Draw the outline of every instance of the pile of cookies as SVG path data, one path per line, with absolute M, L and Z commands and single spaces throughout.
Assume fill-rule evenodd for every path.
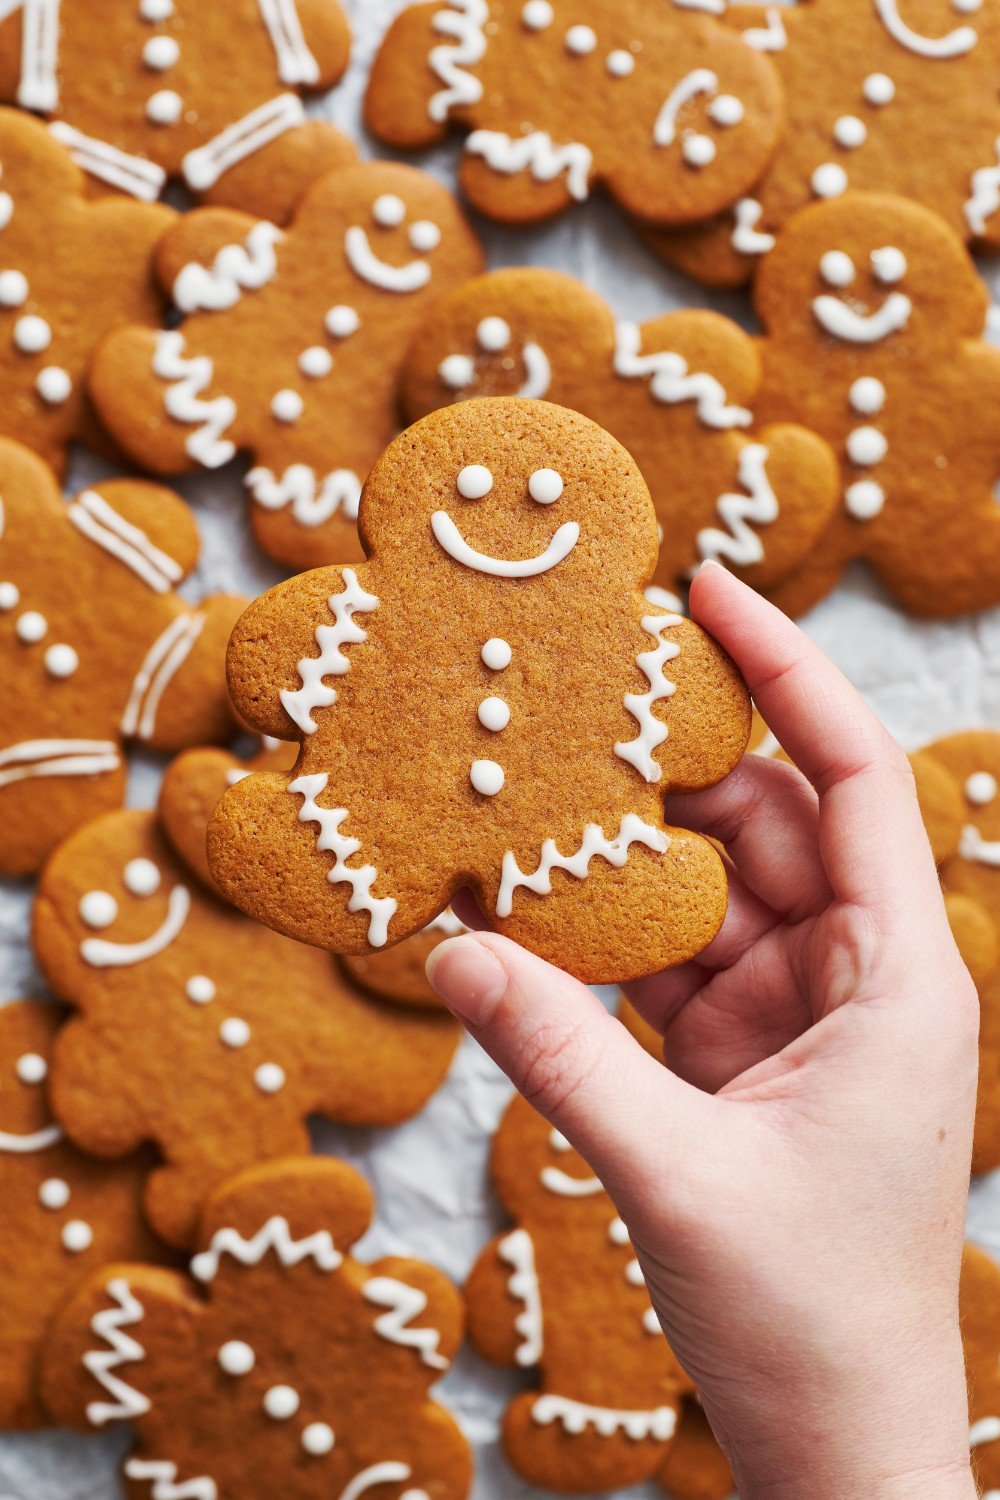
M 903 613 L 947 621 L 1000 604 L 1000 351 L 989 341 L 989 295 L 971 254 L 1000 241 L 1000 23 L 991 0 L 809 0 L 792 7 L 730 7 L 725 0 L 397 0 L 364 67 L 363 125 L 395 157 L 462 137 L 443 174 L 375 154 L 320 114 L 351 62 L 351 25 L 335 0 L 10 0 L 0 5 L 0 776 L 0 900 L 28 891 L 37 989 L 0 998 L 0 1429 L 131 1427 L 122 1480 L 134 1500 L 467 1500 L 474 1487 L 474 1445 L 436 1387 L 463 1344 L 531 1381 L 506 1404 L 501 1436 L 510 1484 L 590 1494 L 646 1482 L 676 1500 L 727 1500 L 733 1478 L 653 1311 L 624 1223 L 582 1158 L 518 1097 L 492 1135 L 492 1204 L 505 1225 L 456 1284 L 425 1259 L 355 1253 L 378 1209 L 355 1167 L 311 1150 L 309 1121 L 397 1130 L 446 1093 L 461 1034 L 424 977 L 429 952 L 464 927 L 451 902 L 471 889 L 488 924 L 592 984 L 618 985 L 692 958 L 712 940 L 727 908 L 725 866 L 710 840 L 665 822 L 664 795 L 716 785 L 746 753 L 780 754 L 726 654 L 684 615 L 683 592 L 701 561 L 719 560 L 793 616 L 811 609 L 861 559 Z M 912 758 L 953 928 L 984 1000 L 975 1172 L 1000 1167 L 1000 731 L 939 738 Z M 562 269 L 534 266 L 532 230 L 596 194 L 604 195 L 622 254 L 651 254 L 709 289 L 742 289 L 758 334 L 709 306 L 674 307 L 639 323 Z M 973 1444 L 982 1480 L 1000 1490 L 1000 1266 L 970 1245 L 962 1285 Z M 196 474 L 215 507 L 212 547 L 245 547 L 240 483 L 268 590 L 253 601 L 202 586 L 197 511 L 166 481 Z M 133 765 L 156 766 L 157 805 L 127 786 Z M 662 1045 L 622 1001 L 620 1018 L 650 1051 Z M 488 271 L 485 244 L 516 262 Z

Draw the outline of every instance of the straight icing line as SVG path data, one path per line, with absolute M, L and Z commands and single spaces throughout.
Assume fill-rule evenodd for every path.
M 67 776 L 90 776 L 109 773 L 120 767 L 120 757 L 117 745 L 109 741 L 64 740 L 23 741 L 0 751 L 0 788 L 28 779 Z
M 189 187 L 196 192 L 205 191 L 213 186 L 224 173 L 291 129 L 306 122 L 306 114 L 302 102 L 296 94 L 283 94 L 253 110 L 205 145 L 189 152 L 182 162 L 182 172 Z
M 166 182 L 166 172 L 155 163 L 139 156 L 131 155 L 104 141 L 87 135 L 63 121 L 55 120 L 50 123 L 49 130 L 70 152 L 77 164 L 91 175 L 100 179 L 142 201 L 152 202 L 157 200 Z
M 177 616 L 150 648 L 133 683 L 121 724 L 122 734 L 149 741 L 155 731 L 157 713 L 164 693 L 190 652 L 204 627 L 206 618 L 202 613 L 194 612 Z
M 27 109 L 47 113 L 54 111 L 59 105 L 58 66 L 60 0 L 23 0 L 21 76 L 17 94 L 18 104 Z
M 298 85 L 311 86 L 318 84 L 320 77 L 319 65 L 306 42 L 295 0 L 258 0 L 260 11 L 276 54 L 280 81 L 290 87 Z
M 79 531 L 129 567 L 155 592 L 163 594 L 183 579 L 183 570 L 175 560 L 155 546 L 141 529 L 129 523 L 95 490 L 82 492 L 67 510 L 68 519 Z

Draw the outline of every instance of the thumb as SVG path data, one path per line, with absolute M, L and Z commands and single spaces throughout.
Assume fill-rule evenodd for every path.
M 646 1052 L 583 984 L 499 934 L 475 933 L 448 940 L 432 951 L 427 964 L 428 979 L 440 997 L 524 1095 L 584 1156 L 627 1218 L 631 1208 L 641 1209 L 645 1185 L 661 1177 L 666 1152 L 672 1160 L 691 1159 L 698 1141 L 704 1141 L 714 1100 L 676 1077 Z M 690 1139 L 690 1154 L 682 1145 Z

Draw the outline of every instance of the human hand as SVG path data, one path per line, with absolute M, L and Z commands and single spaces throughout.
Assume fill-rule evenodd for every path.
M 729 910 L 720 933 L 698 960 L 631 987 L 630 999 L 664 1037 L 669 1070 L 650 1057 L 584 986 L 497 934 L 452 938 L 433 952 L 427 969 L 438 993 L 525 1095 L 591 1163 L 625 1220 L 665 1334 L 697 1386 L 745 1500 L 923 1500 L 970 1500 L 974 1496 L 957 1298 L 977 1072 L 978 999 L 952 939 L 907 760 L 843 676 L 791 621 L 716 565 L 702 569 L 691 588 L 691 615 L 733 655 L 766 719 L 800 769 L 751 755 L 717 788 L 667 801 L 667 820 L 715 837 L 728 848 L 731 882 Z

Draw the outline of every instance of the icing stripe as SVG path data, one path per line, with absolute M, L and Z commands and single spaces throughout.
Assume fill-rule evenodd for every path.
M 244 291 L 257 290 L 273 280 L 277 273 L 276 248 L 284 238 L 282 231 L 272 223 L 262 219 L 250 229 L 243 244 L 227 244 L 216 255 L 211 268 L 194 261 L 183 267 L 174 283 L 172 293 L 174 303 L 181 311 L 190 314 L 200 310 L 228 310 L 239 302 Z
M 124 1465 L 124 1473 L 128 1478 L 152 1482 L 152 1500 L 218 1500 L 217 1487 L 212 1479 L 203 1476 L 177 1484 L 177 1466 L 169 1462 L 129 1458 Z
M 67 147 L 77 164 L 91 175 L 100 179 L 138 199 L 149 202 L 156 201 L 166 184 L 166 172 L 155 163 L 144 158 L 131 155 L 108 143 L 87 135 L 63 121 L 55 120 L 49 126 L 50 132 Z
M 0 788 L 28 779 L 39 777 L 90 776 L 110 773 L 118 769 L 121 763 L 117 745 L 110 741 L 64 740 L 21 741 L 0 751 Z
M 155 732 L 157 715 L 162 698 L 174 677 L 189 655 L 205 624 L 205 614 L 194 612 L 177 616 L 150 648 L 133 683 L 121 723 L 121 730 L 124 735 L 149 741 Z
M 567 191 L 577 201 L 585 201 L 589 196 L 589 186 L 593 154 L 585 144 L 572 142 L 557 146 L 547 132 L 537 130 L 516 139 L 503 132 L 481 129 L 472 132 L 464 143 L 467 153 L 483 158 L 492 170 L 509 175 L 516 175 L 527 170 L 536 181 L 548 183 L 565 173 L 567 177 Z
M 60 0 L 23 0 L 21 74 L 16 100 L 24 108 L 48 113 L 55 110 L 59 105 L 58 66 Z
M 273 1251 L 283 1266 L 293 1267 L 310 1258 L 320 1270 L 327 1272 L 335 1270 L 343 1263 L 343 1257 L 336 1249 L 329 1231 L 322 1230 L 302 1239 L 293 1238 L 287 1219 L 275 1215 L 249 1240 L 232 1228 L 222 1228 L 215 1233 L 207 1250 L 194 1256 L 190 1265 L 191 1274 L 204 1284 L 212 1281 L 218 1272 L 222 1256 L 229 1256 L 244 1267 L 259 1265 L 269 1251 Z
M 448 1369 L 449 1361 L 437 1352 L 441 1336 L 438 1330 L 430 1328 L 414 1328 L 409 1325 L 427 1309 L 428 1299 L 423 1291 L 391 1277 L 375 1277 L 363 1286 L 363 1295 L 368 1302 L 389 1309 L 374 1321 L 375 1332 L 383 1339 L 417 1351 L 422 1362 L 429 1367 L 440 1370 Z
M 522 1339 L 515 1353 L 516 1364 L 525 1369 L 540 1363 L 543 1352 L 543 1317 L 540 1287 L 536 1266 L 533 1242 L 525 1229 L 516 1229 L 498 1243 L 498 1257 L 513 1269 L 507 1283 L 510 1295 L 523 1304 L 523 1311 L 517 1315 L 513 1326 Z
M 316 841 L 317 850 L 334 854 L 334 864 L 327 872 L 327 879 L 331 884 L 348 883 L 352 888 L 347 910 L 353 914 L 363 910 L 369 913 L 368 942 L 373 947 L 382 947 L 386 944 L 389 924 L 397 909 L 397 901 L 392 897 L 376 898 L 372 896 L 372 886 L 380 874 L 375 867 L 367 864 L 359 868 L 349 868 L 346 862 L 361 850 L 360 840 L 340 834 L 340 825 L 349 814 L 346 808 L 325 809 L 319 806 L 316 799 L 326 788 L 329 778 L 325 773 L 299 777 L 288 789 L 304 799 L 298 815 L 299 822 L 315 822 L 321 829 Z
M 179 885 L 170 890 L 167 915 L 160 927 L 146 939 L 133 943 L 118 943 L 103 939 L 88 938 L 80 946 L 81 956 L 87 964 L 97 968 L 124 967 L 143 962 L 163 951 L 177 938 L 184 926 L 191 907 L 190 894 L 184 886 Z
M 165 411 L 175 421 L 184 425 L 198 425 L 198 430 L 186 438 L 185 449 L 195 461 L 208 468 L 222 467 L 236 455 L 235 444 L 222 436 L 236 418 L 236 404 L 230 397 L 224 396 L 203 400 L 201 395 L 214 381 L 214 363 L 208 355 L 185 358 L 186 339 L 179 330 L 158 332 L 152 366 L 154 375 L 169 383 L 164 399 Z
M 453 42 L 440 44 L 431 49 L 428 60 L 430 67 L 444 87 L 431 96 L 428 105 L 428 115 L 435 123 L 444 123 L 452 107 L 476 104 L 482 96 L 482 84 L 467 69 L 482 60 L 487 46 L 485 27 L 489 14 L 488 0 L 451 0 L 451 8 L 437 12 L 432 19 L 432 28 L 436 33 L 453 38 Z
M 779 8 L 772 6 L 765 11 L 765 26 L 748 28 L 742 32 L 743 41 L 755 50 L 766 52 L 775 52 L 784 50 L 787 46 L 787 34 Z
M 981 168 L 973 172 L 971 180 L 971 194 L 964 206 L 966 220 L 972 233 L 979 236 L 986 234 L 987 221 L 1000 207 L 1000 165 Z M 1000 159 L 1000 136 L 994 144 Z
M 312 87 L 320 82 L 319 65 L 306 43 L 295 0 L 257 0 L 276 55 L 280 81 L 287 86 L 303 85 Z
M 637 654 L 636 663 L 649 682 L 649 691 L 644 694 L 626 693 L 623 706 L 638 721 L 639 733 L 633 741 L 615 744 L 615 753 L 634 767 L 647 783 L 661 781 L 662 769 L 653 758 L 653 751 L 668 738 L 668 727 L 652 713 L 656 703 L 672 696 L 677 686 L 666 678 L 663 669 L 666 663 L 680 655 L 680 646 L 674 642 L 662 640 L 664 630 L 682 625 L 681 617 L 674 615 L 644 616 L 641 627 L 658 642 L 656 648 Z
M 175 560 L 155 546 L 141 529 L 128 522 L 97 491 L 88 490 L 82 492 L 68 508 L 67 517 L 79 531 L 126 565 L 157 593 L 164 594 L 183 578 L 183 570 Z
M 115 1371 L 124 1364 L 139 1362 L 145 1360 L 145 1351 L 141 1344 L 123 1330 L 141 1323 L 145 1315 L 143 1306 L 133 1294 L 126 1280 L 121 1278 L 110 1281 L 105 1290 L 116 1305 L 97 1312 L 91 1320 L 91 1330 L 109 1346 L 107 1350 L 88 1351 L 83 1355 L 82 1364 L 112 1399 L 111 1403 L 99 1401 L 89 1403 L 86 1409 L 87 1418 L 92 1426 L 100 1427 L 111 1421 L 130 1421 L 149 1412 L 151 1404 L 147 1397 L 126 1383 Z
M 282 94 L 247 114 L 205 145 L 189 152 L 182 162 L 182 173 L 188 185 L 195 193 L 205 191 L 213 186 L 224 173 L 289 130 L 305 122 L 306 116 L 302 101 L 294 94 Z
M 58 1125 L 51 1125 L 31 1134 L 19 1135 L 0 1131 L 0 1152 L 14 1154 L 30 1154 L 48 1149 L 59 1143 L 64 1137 L 64 1133 Z
M 752 415 L 749 410 L 728 404 L 727 392 L 716 378 L 705 372 L 689 373 L 687 362 L 676 351 L 657 351 L 641 355 L 642 330 L 636 323 L 624 322 L 617 325 L 614 364 L 615 373 L 624 378 L 650 378 L 650 394 L 660 403 L 671 405 L 687 401 L 696 402 L 698 416 L 705 425 L 722 430 L 751 425 Z
M 296 667 L 303 686 L 293 691 L 285 689 L 280 692 L 280 701 L 294 723 L 305 733 L 314 733 L 317 725 L 313 716 L 316 710 L 334 703 L 337 696 L 336 689 L 324 683 L 324 677 L 345 675 L 350 669 L 350 662 L 341 649 L 346 644 L 363 642 L 367 638 L 365 630 L 353 620 L 354 613 L 375 611 L 379 604 L 378 598 L 368 592 L 359 584 L 354 569 L 345 567 L 342 574 L 344 585 L 342 593 L 329 596 L 327 603 L 336 624 L 318 626 L 315 633 L 319 656 L 301 659 Z
M 668 1406 L 647 1410 L 624 1410 L 594 1406 L 552 1394 L 540 1396 L 532 1408 L 532 1418 L 540 1425 L 549 1425 L 558 1421 L 569 1434 L 578 1436 L 591 1426 L 602 1436 L 613 1436 L 618 1430 L 634 1441 L 649 1439 L 666 1442 L 674 1436 L 677 1420 L 676 1411 Z
M 412 1477 L 412 1471 L 409 1466 L 403 1463 L 388 1461 L 370 1466 L 355 1476 L 342 1491 L 339 1500 L 359 1500 L 372 1489 L 389 1484 L 404 1483 Z M 430 1500 L 424 1490 L 408 1490 L 401 1500 Z
M 548 1166 L 541 1171 L 540 1180 L 546 1190 L 556 1195 L 571 1198 L 581 1198 L 595 1196 L 605 1191 L 598 1177 L 576 1178 L 559 1169 Z
M 547 839 L 542 847 L 539 864 L 534 873 L 528 874 L 521 869 L 513 852 L 508 850 L 503 857 L 502 876 L 495 909 L 498 917 L 505 918 L 511 916 L 514 891 L 522 886 L 542 896 L 552 892 L 552 870 L 560 869 L 577 879 L 587 878 L 591 861 L 598 856 L 617 868 L 625 866 L 632 843 L 640 843 L 657 853 L 665 853 L 671 841 L 665 831 L 655 828 L 632 813 L 622 817 L 619 833 L 609 840 L 597 824 L 587 824 L 579 850 L 574 855 L 564 856 L 559 852 L 553 839 Z
M 761 562 L 766 554 L 763 544 L 751 525 L 768 526 L 778 519 L 780 507 L 766 471 L 768 449 L 760 444 L 748 444 L 740 454 L 738 466 L 739 481 L 748 493 L 725 493 L 717 499 L 717 509 L 728 531 L 711 528 L 701 530 L 697 537 L 697 547 L 702 558 L 718 561 L 724 558 L 738 566 L 745 567 Z
M 353 471 L 345 469 L 333 470 L 320 480 L 314 469 L 302 463 L 288 466 L 279 479 L 269 468 L 259 466 L 252 468 L 246 476 L 245 483 L 256 503 L 266 510 L 275 511 L 289 507 L 294 518 L 301 526 L 320 526 L 339 512 L 352 521 L 357 518 L 363 483 Z

